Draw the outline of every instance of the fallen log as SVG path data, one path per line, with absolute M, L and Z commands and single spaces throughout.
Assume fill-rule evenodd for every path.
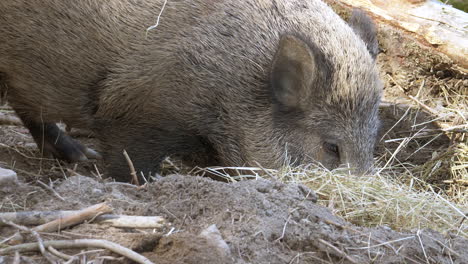
M 391 1 L 383 0 L 376 0 L 372 1 L 364 0 L 325 0 L 332 5 L 350 8 L 358 8 L 363 10 L 371 16 L 380 24 L 390 25 L 396 28 L 403 29 L 407 35 L 411 36 L 419 42 L 418 44 L 429 48 L 436 52 L 442 53 L 448 56 L 460 67 L 459 70 L 468 73 L 468 14 L 451 6 L 435 0 L 395 0 Z

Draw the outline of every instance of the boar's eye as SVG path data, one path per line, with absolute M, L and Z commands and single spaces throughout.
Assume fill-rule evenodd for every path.
M 324 149 L 331 154 L 332 154 L 339 157 L 339 148 L 337 144 L 332 143 L 328 142 L 324 142 L 323 145 Z

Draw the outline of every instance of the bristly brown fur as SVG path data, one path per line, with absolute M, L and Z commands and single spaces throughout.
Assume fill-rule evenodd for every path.
M 30 129 L 41 135 L 45 131 L 37 128 L 37 124 L 63 121 L 73 126 L 92 129 L 101 141 L 103 154 L 109 167 L 108 175 L 123 180 L 129 178 L 122 152 L 125 148 L 137 169 L 146 173 L 159 171 L 159 162 L 168 155 L 177 155 L 186 161 L 201 165 L 254 165 L 256 161 L 266 167 L 279 167 L 288 158 L 297 163 L 317 161 L 330 168 L 346 163 L 363 171 L 369 169 L 378 126 L 377 108 L 382 93 L 373 59 L 356 32 L 367 27 L 371 20 L 353 24 L 354 31 L 321 1 L 284 1 L 266 0 L 244 1 L 168 1 L 158 26 L 146 33 L 146 28 L 153 23 L 163 4 L 163 0 L 136 1 L 132 0 L 91 1 L 85 0 L 66 2 L 55 0 L 40 1 L 11 0 L 0 2 L 0 39 L 0 72 L 6 75 L 9 88 L 8 98 L 18 114 Z M 280 38 L 295 36 L 289 47 L 305 50 L 298 61 L 287 59 L 279 72 L 280 78 L 270 79 L 275 53 L 279 50 Z M 292 102 L 297 99 L 297 107 L 283 107 L 283 93 L 274 92 L 275 86 L 293 93 Z M 298 69 L 310 69 L 306 74 L 288 73 L 289 63 L 297 63 Z M 290 75 L 302 89 L 287 87 Z M 308 74 L 314 76 L 314 83 L 304 86 Z M 85 153 L 79 144 L 69 152 Z M 278 87 L 271 80 L 281 80 Z M 367 47 L 374 47 L 375 43 L 367 43 Z

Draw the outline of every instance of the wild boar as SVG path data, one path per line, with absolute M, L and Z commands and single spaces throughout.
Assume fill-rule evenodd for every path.
M 235 166 L 261 165 L 270 168 L 278 168 L 287 162 L 291 164 L 320 163 L 329 169 L 344 164 L 362 173 L 372 168 L 373 151 L 379 125 L 378 110 L 382 89 L 374 61 L 377 50 L 374 24 L 361 12 L 354 13 L 350 26 L 320 0 L 255 0 L 251 1 L 205 0 L 180 1 L 146 0 L 73 1 L 47 0 L 41 1 L 9 0 L 0 2 L 0 74 L 4 87 L 8 87 L 8 100 L 41 149 L 61 159 L 74 162 L 99 155 L 72 139 L 57 127 L 56 122 L 62 121 L 72 126 L 92 130 L 101 143 L 101 153 L 107 166 L 107 175 L 121 181 L 129 180 L 128 167 L 122 154 L 126 149 L 138 172 L 146 175 L 159 171 L 161 161 L 168 156 L 178 156 L 189 164 Z M 152 25 L 161 11 L 158 27 L 146 31 Z

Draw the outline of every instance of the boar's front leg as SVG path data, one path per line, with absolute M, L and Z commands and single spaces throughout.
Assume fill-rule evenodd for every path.
M 19 115 L 22 120 L 24 125 L 27 127 L 36 143 L 43 155 L 51 154 L 56 158 L 70 162 L 75 162 L 87 160 L 89 158 L 100 158 L 99 154 L 93 150 L 86 147 L 74 140 L 63 131 L 54 123 L 43 123 L 29 120 L 23 116 Z

